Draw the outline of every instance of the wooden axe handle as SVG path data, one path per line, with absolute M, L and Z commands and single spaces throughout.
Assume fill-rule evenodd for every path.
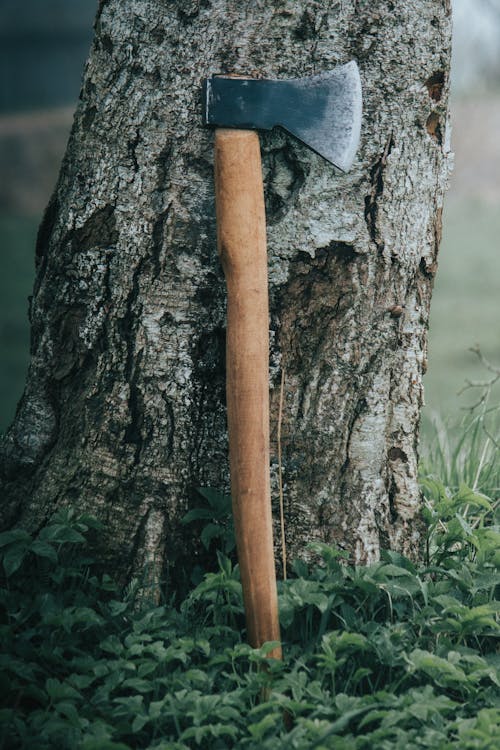
M 265 641 L 280 641 L 274 556 L 270 491 L 269 430 L 269 320 L 265 210 L 259 140 L 256 131 L 225 129 L 217 129 L 215 133 L 215 180 L 218 247 L 227 285 L 227 403 L 232 503 L 249 643 L 258 649 Z M 281 648 L 276 648 L 269 656 L 281 659 Z

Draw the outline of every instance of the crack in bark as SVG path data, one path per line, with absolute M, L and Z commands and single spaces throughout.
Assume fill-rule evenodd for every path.
M 399 460 L 404 463 L 408 463 L 408 457 L 406 453 L 400 447 L 394 446 L 389 449 L 388 453 L 388 457 L 390 461 L 395 461 Z
M 166 209 L 159 213 L 153 225 L 151 239 L 151 252 L 153 263 L 153 278 L 156 279 L 161 275 L 161 257 L 165 239 L 165 226 L 170 214 L 171 203 Z
M 148 518 L 153 510 L 151 506 L 141 517 L 134 534 L 130 550 L 127 555 L 129 568 L 125 578 L 130 581 L 134 574 L 137 573 L 136 566 L 139 551 L 141 550 L 145 535 Z
M 443 71 L 437 71 L 430 76 L 425 83 L 430 97 L 434 102 L 438 102 L 441 100 L 445 83 L 445 75 Z
M 35 249 L 35 265 L 36 273 L 32 299 L 36 298 L 36 296 L 41 286 L 46 273 L 49 260 L 49 250 L 51 241 L 59 216 L 58 190 L 56 186 L 45 211 L 37 235 Z M 31 325 L 33 324 L 32 309 L 32 305 L 30 304 L 29 316 Z
M 367 405 L 366 398 L 363 396 L 357 400 L 352 411 L 346 430 L 347 434 L 345 445 L 345 459 L 339 471 L 339 484 L 342 484 L 350 463 L 349 456 L 349 450 L 353 432 L 354 426 L 359 417 L 366 411 Z
M 399 514 L 397 510 L 396 499 L 398 495 L 399 491 L 396 483 L 394 475 L 391 475 L 390 485 L 388 491 L 388 498 L 390 519 L 392 524 L 395 525 L 399 518 Z
M 369 235 L 379 252 L 383 251 L 384 244 L 380 237 L 380 232 L 378 226 L 379 201 L 384 192 L 384 171 L 387 163 L 387 159 L 394 145 L 393 133 L 391 132 L 387 139 L 382 155 L 372 167 L 370 170 L 371 193 L 365 197 L 365 210 L 364 215 Z
M 128 378 L 129 390 L 128 406 L 129 410 L 130 420 L 125 430 L 124 437 L 125 444 L 126 443 L 135 445 L 133 464 L 138 465 L 144 442 L 143 432 L 144 420 L 144 402 L 141 390 L 139 386 L 141 361 L 142 361 L 142 350 L 136 356 L 132 355 L 133 359 L 132 371 L 130 377 Z
M 35 257 L 36 267 L 40 274 L 39 265 L 42 259 L 46 257 L 53 231 L 57 221 L 59 208 L 57 197 L 57 191 L 55 191 L 51 197 L 43 216 L 43 218 L 38 230 L 35 249 Z
M 168 184 L 170 167 L 173 156 L 173 146 L 171 141 L 167 141 L 165 145 L 162 148 L 156 160 L 157 170 L 157 178 L 156 189 L 162 196 Z
M 142 350 L 136 354 L 135 350 L 138 320 L 139 316 L 138 311 L 133 309 L 140 298 L 139 281 L 143 270 L 144 262 L 144 257 L 138 264 L 133 274 L 132 281 L 132 287 L 127 298 L 125 315 L 119 321 L 119 330 L 126 347 L 124 371 L 124 377 L 129 386 L 128 406 L 130 419 L 124 434 L 124 442 L 135 445 L 134 458 L 134 465 L 138 465 L 143 444 L 142 428 L 144 419 L 144 405 L 141 391 L 138 384 L 140 376 L 140 364 L 142 360 Z
M 134 137 L 127 140 L 127 151 L 128 155 L 132 162 L 134 173 L 138 173 L 139 169 L 139 164 L 137 158 L 137 148 L 140 142 L 140 133 L 139 128 L 136 128 Z
M 429 135 L 440 147 L 443 141 L 443 136 L 440 117 L 437 112 L 431 112 L 427 119 L 426 124 L 426 128 Z
M 305 166 L 297 157 L 293 146 L 286 141 L 283 146 L 263 151 L 263 159 L 264 169 L 267 173 L 264 180 L 264 189 L 267 224 L 271 225 L 281 221 L 291 208 L 297 195 L 305 182 L 308 171 Z
M 316 19 L 315 14 L 311 9 L 307 8 L 303 12 L 298 25 L 293 28 L 291 33 L 294 38 L 300 41 L 304 41 L 315 38 L 316 34 Z
M 419 268 L 420 271 L 425 278 L 431 282 L 431 289 L 438 269 L 438 259 L 440 246 L 442 235 L 442 215 L 443 211 L 442 207 L 436 207 L 434 222 L 434 232 L 432 253 L 430 259 L 428 256 L 424 256 L 420 259 Z
M 116 245 L 119 236 L 116 228 L 115 209 L 113 205 L 108 204 L 93 212 L 81 228 L 75 229 L 68 233 L 68 238 L 71 242 L 73 252 L 80 253 L 84 253 L 89 250 L 96 247 L 108 248 Z

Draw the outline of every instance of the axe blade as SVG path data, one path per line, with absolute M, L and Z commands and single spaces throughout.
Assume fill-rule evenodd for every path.
M 206 125 L 219 127 L 268 130 L 280 126 L 328 161 L 343 171 L 348 171 L 352 164 L 358 145 L 361 126 L 362 102 L 361 83 L 357 63 L 352 61 L 331 71 L 308 77 L 287 80 L 259 79 L 225 76 L 214 76 L 204 81 L 203 92 L 203 120 Z

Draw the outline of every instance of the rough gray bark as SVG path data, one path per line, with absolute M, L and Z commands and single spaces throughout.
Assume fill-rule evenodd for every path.
M 417 441 L 430 300 L 439 242 L 441 209 L 450 161 L 447 114 L 451 22 L 449 0 L 361 1 L 102 0 L 98 12 L 95 38 L 60 178 L 38 235 L 36 285 L 31 303 L 32 357 L 25 393 L 3 445 L 1 463 L 4 525 L 21 523 L 37 529 L 58 507 L 70 504 L 98 515 L 107 524 L 100 555 L 125 580 L 146 562 L 170 578 L 193 565 L 200 547 L 180 521 L 199 486 L 227 489 L 228 479 L 224 395 L 225 291 L 216 251 L 212 172 L 212 134 L 200 125 L 200 85 L 202 78 L 219 71 L 256 72 L 271 77 L 305 76 L 356 58 L 365 90 L 361 149 L 351 172 L 345 176 L 281 131 L 262 135 L 268 226 L 271 320 L 272 431 L 276 435 L 281 368 L 285 369 L 285 403 L 282 428 L 285 507 L 288 557 L 303 554 L 308 540 L 330 541 L 350 551 L 358 562 L 374 560 L 387 546 L 415 557 L 421 544 L 420 497 L 417 482 Z M 273 444 L 272 471 L 276 491 L 277 445 Z

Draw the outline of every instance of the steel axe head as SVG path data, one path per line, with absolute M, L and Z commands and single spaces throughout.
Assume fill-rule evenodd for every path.
M 308 77 L 284 80 L 247 78 L 217 75 L 205 80 L 203 86 L 203 124 L 220 127 L 269 130 L 277 126 L 281 127 L 341 170 L 346 172 L 351 166 L 358 146 L 361 124 L 362 102 L 361 84 L 357 63 L 353 61 L 329 71 Z

